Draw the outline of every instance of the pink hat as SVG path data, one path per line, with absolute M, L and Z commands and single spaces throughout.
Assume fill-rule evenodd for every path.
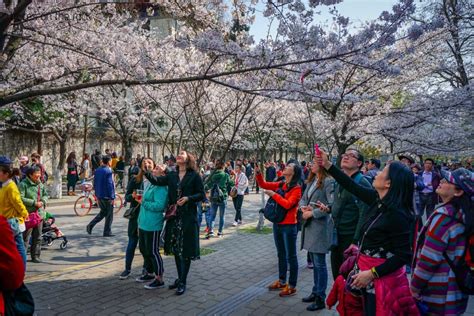
M 24 162 L 28 162 L 28 160 L 29 160 L 27 156 L 21 156 L 19 160 L 19 161 Z

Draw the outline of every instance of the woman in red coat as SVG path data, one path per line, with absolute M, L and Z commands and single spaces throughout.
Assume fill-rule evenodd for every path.
M 11 228 L 6 219 L 2 216 L 0 216 L 0 315 L 4 315 L 5 311 L 4 310 L 3 291 L 11 291 L 20 287 L 23 281 L 25 272 L 22 258 L 16 246 Z
M 294 163 L 290 163 L 285 168 L 282 174 L 286 180 L 279 182 L 265 182 L 258 166 L 255 167 L 257 184 L 266 191 L 264 193 L 273 198 L 275 202 L 287 210 L 284 220 L 273 225 L 273 233 L 278 255 L 279 271 L 279 279 L 269 286 L 269 290 L 279 290 L 280 297 L 290 296 L 296 294 L 296 286 L 298 274 L 298 267 L 296 246 L 297 232 L 297 210 L 302 193 L 301 187 L 299 184 L 302 174 L 302 170 L 300 166 Z M 285 192 L 283 196 L 275 192 L 281 188 Z M 288 263 L 290 268 L 289 280 L 287 285 L 287 277 Z

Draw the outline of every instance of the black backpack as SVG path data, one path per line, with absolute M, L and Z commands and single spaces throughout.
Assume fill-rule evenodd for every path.
M 213 203 L 222 203 L 224 200 L 224 194 L 217 183 L 214 183 L 213 187 L 211 188 L 210 195 L 210 201 Z
M 287 214 L 288 210 L 279 205 L 272 197 L 270 197 L 267 202 L 264 208 L 264 217 L 271 222 L 275 223 L 279 223 L 283 221 L 285 218 Z M 279 183 L 279 187 L 276 193 L 283 197 L 284 197 L 286 192 L 282 189 L 283 185 L 283 181 Z

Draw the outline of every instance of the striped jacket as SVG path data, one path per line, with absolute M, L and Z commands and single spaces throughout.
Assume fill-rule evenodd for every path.
M 413 293 L 419 293 L 428 307 L 428 313 L 431 315 L 461 315 L 466 309 L 468 296 L 461 292 L 456 282 L 455 275 L 443 255 L 444 250 L 450 259 L 458 262 L 463 255 L 466 241 L 463 235 L 464 231 L 464 225 L 459 222 L 463 220 L 462 212 L 456 210 L 451 204 L 445 204 L 438 207 L 428 220 L 421 232 L 417 243 L 416 262 L 411 282 L 411 288 Z

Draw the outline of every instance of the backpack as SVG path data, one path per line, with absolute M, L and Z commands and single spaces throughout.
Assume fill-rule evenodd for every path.
M 210 195 L 210 201 L 213 203 L 222 203 L 224 200 L 224 194 L 217 183 L 214 183 L 213 187 L 211 188 Z
M 466 237 L 466 246 L 464 252 L 459 261 L 456 263 L 450 259 L 445 251 L 443 252 L 443 256 L 447 262 L 454 273 L 456 278 L 456 282 L 463 293 L 469 295 L 474 295 L 474 229 L 471 227 L 464 232 L 464 236 Z M 473 219 L 471 214 L 465 214 L 465 220 L 468 222 L 472 222 Z M 465 223 L 451 217 L 454 220 L 462 224 L 466 227 Z
M 271 197 L 270 197 L 267 202 L 264 208 L 264 217 L 268 220 L 273 223 L 278 223 L 282 222 L 285 218 L 288 212 L 288 209 L 286 209 L 281 206 Z M 282 189 L 283 185 L 283 181 L 279 183 L 279 187 L 276 193 L 283 197 L 285 197 L 284 196 L 286 192 Z

